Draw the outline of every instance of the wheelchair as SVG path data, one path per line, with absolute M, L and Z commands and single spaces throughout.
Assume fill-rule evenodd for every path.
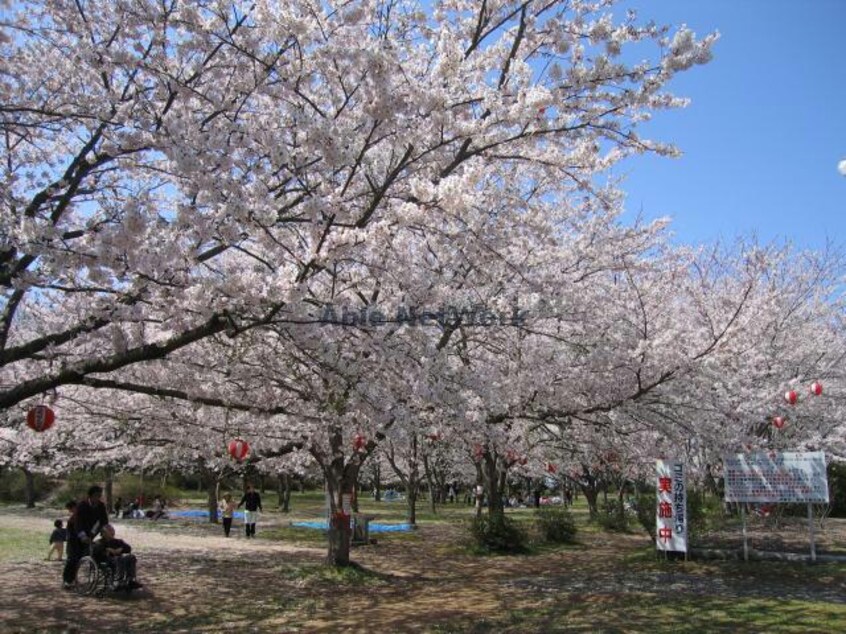
M 101 597 L 111 592 L 130 594 L 134 588 L 125 582 L 121 582 L 117 577 L 117 571 L 107 562 L 98 562 L 90 553 L 83 556 L 79 561 L 74 584 L 74 591 L 79 595 Z

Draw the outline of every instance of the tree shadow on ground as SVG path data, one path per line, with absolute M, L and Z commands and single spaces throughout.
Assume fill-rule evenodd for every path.
M 353 550 L 353 558 L 361 567 L 338 571 L 323 565 L 323 551 L 262 540 L 225 543 L 192 536 L 191 549 L 174 537 L 139 550 L 139 575 L 146 585 L 143 591 L 128 597 L 82 598 L 58 591 L 58 564 L 42 562 L 1 563 L 0 616 L 5 632 L 123 631 L 128 632 L 294 631 L 317 632 L 359 631 L 504 632 L 594 631 L 621 632 L 766 631 L 781 632 L 846 631 L 846 566 L 806 566 L 776 562 L 663 562 L 656 558 L 646 537 L 585 532 L 578 547 L 542 549 L 537 555 L 474 557 L 454 546 L 464 538 L 460 524 L 441 524 L 420 529 L 421 539 L 412 542 L 383 539 L 378 544 Z

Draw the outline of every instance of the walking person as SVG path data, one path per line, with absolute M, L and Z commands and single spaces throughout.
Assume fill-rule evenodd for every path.
M 246 538 L 255 537 L 255 528 L 258 512 L 262 510 L 261 499 L 260 494 L 256 491 L 251 483 L 248 483 L 244 495 L 238 505 L 238 508 L 245 504 L 245 526 Z
M 231 494 L 227 493 L 223 497 L 223 501 L 221 505 L 222 519 L 225 537 L 229 538 L 236 505 Z
M 63 526 L 62 520 L 58 519 L 54 523 L 54 529 L 51 534 L 49 541 L 50 545 L 50 550 L 46 559 L 46 561 L 50 561 L 54 552 L 56 553 L 58 562 L 62 560 L 64 551 L 64 545 L 67 540 L 67 530 Z

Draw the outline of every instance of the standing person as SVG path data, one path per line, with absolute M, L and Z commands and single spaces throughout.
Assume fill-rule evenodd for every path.
M 63 526 L 62 520 L 58 519 L 54 523 L 54 529 L 51 534 L 49 541 L 51 547 L 46 560 L 50 561 L 54 552 L 57 554 L 57 560 L 62 561 L 64 549 L 64 544 L 67 539 L 67 530 Z
M 245 525 L 246 537 L 255 537 L 255 527 L 257 516 L 257 512 L 262 511 L 261 499 L 260 494 L 256 491 L 251 483 L 248 483 L 244 495 L 238 505 L 238 508 L 245 504 Z
M 109 524 L 109 518 L 107 510 L 102 500 L 103 489 L 97 485 L 92 485 L 88 490 L 86 499 L 79 503 L 77 507 L 77 533 L 81 542 L 85 544 L 89 544 L 105 526 Z
M 165 504 L 163 500 L 160 495 L 156 495 L 153 503 L 151 519 L 157 520 L 165 516 Z
M 109 525 L 109 516 L 105 505 L 102 500 L 103 489 L 97 485 L 92 485 L 88 490 L 86 499 L 78 504 L 72 502 L 67 505 L 69 511 L 74 504 L 76 511 L 68 521 L 68 555 L 63 573 L 64 589 L 71 588 L 75 579 L 79 562 L 82 557 L 87 554 L 93 539 L 104 527 Z
M 83 555 L 83 545 L 79 538 L 77 530 L 77 511 L 78 507 L 77 502 L 71 500 L 66 505 L 69 515 L 66 527 L 67 537 L 67 553 L 63 575 L 63 588 L 68 589 L 72 588 L 74 582 L 79 561 Z
M 225 537 L 229 537 L 231 529 L 234 513 L 236 506 L 231 494 L 227 493 L 223 497 L 223 501 L 221 505 L 223 527 L 224 529 Z
M 122 518 L 123 502 L 122 497 L 118 497 L 114 505 L 114 513 L 117 519 Z

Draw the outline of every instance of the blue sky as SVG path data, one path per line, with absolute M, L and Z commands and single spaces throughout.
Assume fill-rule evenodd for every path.
M 692 98 L 692 104 L 686 109 L 659 113 L 640 133 L 644 136 L 676 143 L 684 154 L 679 160 L 647 156 L 629 160 L 614 172 L 625 177 L 623 187 L 628 193 L 626 219 L 641 211 L 645 217 L 671 216 L 676 242 L 692 244 L 721 240 L 731 242 L 737 235 L 756 235 L 760 241 L 789 240 L 800 248 L 820 249 L 828 238 L 840 245 L 846 244 L 846 177 L 839 175 L 836 164 L 846 157 L 846 0 L 632 0 L 625 5 L 637 7 L 640 18 L 677 26 L 685 23 L 700 36 L 717 29 L 721 33 L 712 62 L 678 75 L 671 86 L 674 93 Z

